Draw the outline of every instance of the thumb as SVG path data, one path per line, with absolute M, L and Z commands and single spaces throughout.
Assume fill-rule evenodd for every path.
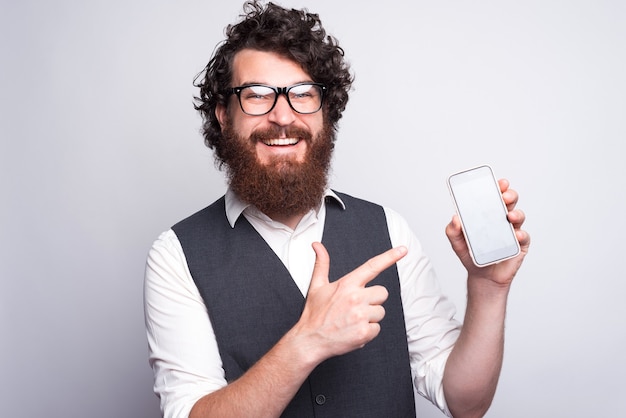
M 329 275 L 330 258 L 328 253 L 323 244 L 319 242 L 314 242 L 312 245 L 314 251 L 316 255 L 311 281 L 309 286 L 309 290 L 315 289 L 329 283 L 328 275 Z

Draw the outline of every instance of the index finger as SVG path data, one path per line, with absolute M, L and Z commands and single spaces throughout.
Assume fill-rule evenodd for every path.
M 403 245 L 386 251 L 376 256 L 371 258 L 351 272 L 344 276 L 345 279 L 357 285 L 364 286 L 378 276 L 382 272 L 404 257 L 408 251 Z

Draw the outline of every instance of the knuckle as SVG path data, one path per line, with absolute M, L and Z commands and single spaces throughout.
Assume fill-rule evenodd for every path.
M 357 324 L 362 323 L 367 321 L 367 316 L 363 311 L 362 309 L 355 309 L 353 310 L 352 310 L 349 316 L 350 321 L 353 323 Z
M 371 338 L 370 333 L 371 328 L 369 324 L 365 324 L 365 325 L 360 327 L 356 330 L 355 335 L 356 341 L 360 344 L 364 344 L 368 342 Z
M 347 299 L 350 306 L 357 306 L 362 303 L 362 298 L 360 294 L 356 292 L 354 292 L 349 295 Z
M 379 269 L 378 267 L 375 259 L 369 259 L 365 264 L 365 266 L 368 272 L 375 274 L 377 274 L 379 273 Z

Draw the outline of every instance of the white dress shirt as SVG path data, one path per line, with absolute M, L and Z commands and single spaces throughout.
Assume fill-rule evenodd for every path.
M 227 385 L 215 337 L 205 304 L 190 274 L 180 242 L 171 228 L 159 236 L 149 252 L 145 275 L 144 304 L 149 350 L 149 360 L 155 375 L 154 391 L 159 397 L 164 418 L 187 417 L 192 407 L 199 398 Z M 408 254 L 397 263 L 406 328 L 411 370 L 416 391 L 449 415 L 443 392 L 442 379 L 446 361 L 460 331 L 460 323 L 454 319 L 455 307 L 441 292 L 434 272 L 418 241 L 403 218 L 392 210 L 384 208 L 392 246 L 407 246 Z M 304 296 L 307 292 L 313 269 L 315 257 L 311 244 L 322 239 L 326 210 L 323 202 L 318 210 L 311 210 L 299 223 L 295 230 L 272 220 L 252 206 L 245 205 L 229 190 L 226 194 L 226 215 L 232 227 L 242 213 L 283 262 Z M 343 203 L 332 191 L 325 193 Z

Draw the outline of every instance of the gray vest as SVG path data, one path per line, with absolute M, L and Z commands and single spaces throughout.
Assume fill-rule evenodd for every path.
M 215 333 L 227 381 L 233 381 L 243 374 L 277 342 L 299 320 L 305 300 L 282 262 L 242 215 L 232 229 L 225 215 L 225 201 L 223 197 L 210 206 L 175 225 L 173 229 L 181 242 L 191 274 L 205 302 Z M 282 417 L 360 417 L 416 417 L 403 313 L 397 269 L 394 264 L 370 283 L 385 285 L 390 295 L 384 305 L 387 314 L 381 323 L 381 333 L 363 348 L 325 361 L 312 372 L 283 413 Z M 373 256 L 391 248 L 385 215 L 380 206 L 342 194 L 345 210 L 332 198 L 327 198 L 327 212 L 322 241 L 330 255 L 330 281 L 336 280 Z

